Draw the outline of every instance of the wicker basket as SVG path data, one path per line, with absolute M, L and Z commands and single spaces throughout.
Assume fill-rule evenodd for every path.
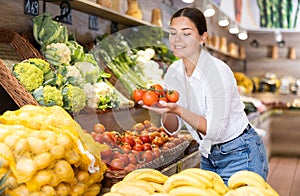
M 39 105 L 37 101 L 35 100 L 31 94 L 15 77 L 9 69 L 0 58 L 0 83 L 2 86 L 6 91 L 19 107 L 30 104 L 33 105 Z
M 27 91 L 25 87 L 19 82 L 11 72 L 12 66 L 14 63 L 18 63 L 25 59 L 32 58 L 40 58 L 44 59 L 44 57 L 40 54 L 38 50 L 33 47 L 27 40 L 17 33 L 9 30 L 4 29 L 0 29 L 0 83 L 6 91 L 19 107 L 29 104 L 35 105 L 39 105 L 37 101 L 32 97 L 31 93 Z

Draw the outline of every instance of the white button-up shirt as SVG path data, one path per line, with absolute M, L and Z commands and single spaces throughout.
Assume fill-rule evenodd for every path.
M 184 124 L 193 137 L 199 144 L 199 149 L 202 156 L 208 157 L 212 145 L 225 142 L 235 138 L 242 133 L 247 126 L 249 122 L 244 110 L 244 105 L 240 98 L 235 78 L 229 66 L 222 61 L 212 56 L 206 51 L 203 49 L 200 54 L 196 68 L 190 77 L 186 76 L 183 61 L 179 60 L 170 65 L 164 78 L 165 80 L 165 85 L 167 89 L 174 89 L 178 91 L 180 95 L 180 98 L 177 103 L 183 107 L 206 118 L 207 122 L 207 130 L 206 135 L 201 135 L 202 139 L 200 139 L 196 129 L 190 126 L 189 124 L 178 117 L 179 123 L 178 132 Z

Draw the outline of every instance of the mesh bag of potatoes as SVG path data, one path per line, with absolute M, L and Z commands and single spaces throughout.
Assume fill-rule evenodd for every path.
M 5 183 L 6 187 L 5 194 L 13 196 L 16 195 L 24 196 L 31 195 L 47 196 L 56 195 L 86 195 L 91 196 L 96 195 L 100 192 L 101 186 L 101 181 L 106 170 L 106 165 L 101 161 L 100 152 L 106 148 L 106 146 L 95 142 L 92 137 L 84 132 L 76 121 L 62 108 L 58 106 L 47 107 L 27 105 L 15 111 L 6 111 L 0 118 L 0 161 L 3 165 L 0 169 L 0 177 L 4 175 L 8 172 L 8 176 Z

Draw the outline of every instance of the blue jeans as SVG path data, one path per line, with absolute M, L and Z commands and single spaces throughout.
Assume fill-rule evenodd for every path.
M 227 185 L 228 180 L 231 175 L 240 170 L 247 170 L 255 172 L 259 174 L 266 180 L 268 173 L 268 159 L 265 147 L 262 139 L 253 128 L 248 129 L 250 130 L 244 132 L 243 134 L 232 140 L 226 143 L 212 146 L 211 153 L 208 158 L 201 157 L 201 162 L 200 167 L 203 169 L 212 171 L 218 173 L 223 179 L 225 184 Z

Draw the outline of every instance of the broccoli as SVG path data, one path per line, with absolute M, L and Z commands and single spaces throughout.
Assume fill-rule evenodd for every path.
M 44 51 L 43 50 L 43 54 L 46 60 L 56 69 L 61 66 L 68 66 L 70 65 L 71 57 L 71 52 L 68 46 L 64 43 L 52 43 L 48 45 L 47 45 Z
M 70 113 L 76 113 L 80 111 L 86 106 L 86 102 L 87 98 L 84 92 L 81 88 L 77 86 L 73 86 L 72 84 L 66 84 L 62 89 L 63 100 L 64 104 L 63 103 L 63 108 Z
M 42 72 L 39 68 L 32 64 L 23 62 L 20 63 L 14 64 L 13 69 L 13 73 L 15 77 L 19 80 L 21 84 L 23 84 L 28 91 L 31 92 L 33 91 L 42 85 L 44 81 L 43 70 Z
M 48 85 L 44 85 L 46 86 L 41 86 L 35 90 L 34 91 L 32 94 L 34 98 L 38 101 L 38 103 L 44 106 L 51 106 L 55 105 L 63 107 L 63 97 L 60 90 L 55 87 Z
M 100 76 L 100 67 L 89 62 L 77 62 L 73 65 L 79 69 L 85 79 L 85 81 L 92 84 L 97 82 Z
M 44 82 L 47 83 L 48 83 L 53 80 L 54 80 L 55 76 L 55 74 L 51 68 L 50 64 L 46 61 L 42 59 L 38 58 L 30 58 L 28 59 L 21 62 L 23 62 L 32 64 L 39 68 L 42 72 L 43 71 L 44 78 Z

